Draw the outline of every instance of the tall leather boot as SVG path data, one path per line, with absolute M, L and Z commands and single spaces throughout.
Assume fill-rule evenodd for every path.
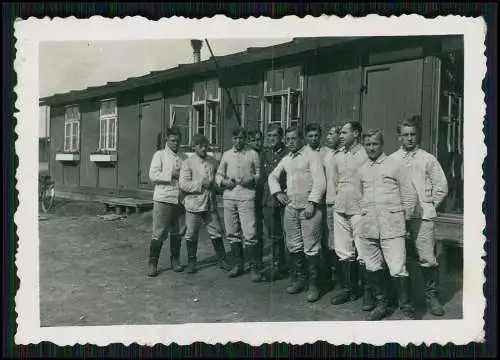
M 338 305 L 353 301 L 354 301 L 358 298 L 357 294 L 358 290 L 358 263 L 355 261 L 341 261 L 343 280 L 342 288 L 339 294 L 331 298 L 331 303 L 334 305 Z
M 240 276 L 244 273 L 244 267 L 243 248 L 243 244 L 240 242 L 234 242 L 232 243 L 231 244 L 231 251 L 234 261 L 234 262 L 233 266 L 228 275 L 228 276 L 232 278 Z
M 197 272 L 197 253 L 198 241 L 196 240 L 192 240 L 190 241 L 186 241 L 186 245 L 187 251 L 188 261 L 187 272 L 192 274 Z
M 318 300 L 320 295 L 319 288 L 318 290 L 319 267 L 320 255 L 314 256 L 306 256 L 307 261 L 308 275 L 308 285 L 307 302 L 314 302 Z
M 220 268 L 225 271 L 229 271 L 233 268 L 232 267 L 227 260 L 226 252 L 222 238 L 216 238 L 212 239 L 212 244 L 214 248 L 216 255 L 217 261 Z
M 376 321 L 381 320 L 387 316 L 390 315 L 391 311 L 389 304 L 388 293 L 387 294 L 388 285 L 384 270 L 381 270 L 373 272 L 367 272 L 367 277 L 371 288 L 373 289 L 375 297 L 375 306 L 370 312 L 367 317 L 367 321 Z
M 260 282 L 263 278 L 261 272 L 263 269 L 262 251 L 261 244 L 259 243 L 250 247 L 250 251 L 252 258 L 251 265 L 250 263 L 251 275 L 251 281 L 254 282 Z
M 170 255 L 171 265 L 174 272 L 181 272 L 185 269 L 180 265 L 180 253 L 181 247 L 182 237 L 171 235 L 170 236 Z
M 424 283 L 424 290 L 426 301 L 427 308 L 430 313 L 435 316 L 443 316 L 445 313 L 443 308 L 439 301 L 438 296 L 439 274 L 439 270 L 438 265 L 434 267 L 421 267 Z
M 272 246 L 272 259 L 270 265 L 268 269 L 266 269 L 265 275 L 270 281 L 274 281 L 280 279 L 288 273 L 288 268 L 286 255 L 286 251 L 283 239 L 282 238 L 278 239 L 273 239 Z
M 372 311 L 375 306 L 375 300 L 373 294 L 373 288 L 368 278 L 368 272 L 364 264 L 359 263 L 359 267 L 361 283 L 361 290 L 363 291 L 363 295 L 362 310 L 365 311 Z
M 399 304 L 399 295 L 400 293 L 399 288 L 397 283 L 392 280 L 394 279 L 391 275 L 389 269 L 385 269 L 385 275 L 388 286 L 388 298 L 390 307 L 394 310 L 398 308 Z
M 344 280 L 344 277 L 342 271 L 342 267 L 337 255 L 335 251 L 331 250 L 330 251 L 330 255 L 332 270 L 332 278 L 333 290 L 339 284 L 341 288 Z
M 291 294 L 295 294 L 300 292 L 304 290 L 305 284 L 304 259 L 304 253 L 302 252 L 290 253 L 291 277 L 291 281 L 290 285 L 286 289 L 287 293 Z
M 322 247 L 320 257 L 320 266 L 322 270 L 320 272 L 322 277 L 321 281 L 327 289 L 332 289 L 334 286 L 335 278 L 334 280 L 333 263 L 333 259 L 330 250 L 326 247 Z
M 148 276 L 150 277 L 154 277 L 158 275 L 158 273 L 157 268 L 160 254 L 163 243 L 161 240 L 153 239 L 150 241 L 149 256 L 149 265 Z
M 398 291 L 399 299 L 399 307 L 403 313 L 402 320 L 415 320 L 416 318 L 415 310 L 411 301 L 410 295 L 411 293 L 411 284 L 409 276 L 400 277 L 393 278 Z

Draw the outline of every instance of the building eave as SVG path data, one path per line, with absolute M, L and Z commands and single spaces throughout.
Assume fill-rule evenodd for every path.
M 213 57 L 199 63 L 183 64 L 166 70 L 154 71 L 142 76 L 129 78 L 121 81 L 107 83 L 101 86 L 96 86 L 41 98 L 39 104 L 43 106 L 53 106 L 79 102 L 87 100 L 121 93 L 139 88 L 153 86 L 168 81 L 186 77 L 197 77 L 215 73 L 216 67 Z M 248 48 L 244 51 L 223 56 L 216 56 L 217 65 L 222 69 L 248 64 L 265 62 L 299 55 L 324 48 L 334 48 L 366 40 L 382 39 L 385 37 L 330 37 L 296 38 L 289 42 L 266 47 Z M 420 37 L 404 37 L 408 38 L 422 38 Z

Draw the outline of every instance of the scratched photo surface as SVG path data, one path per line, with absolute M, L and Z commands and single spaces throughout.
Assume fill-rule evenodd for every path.
M 301 344 L 324 339 L 332 344 L 365 343 L 465 343 L 484 340 L 483 247 L 484 216 L 481 210 L 484 197 L 481 165 L 486 153 L 482 129 L 485 107 L 481 83 L 486 71 L 483 19 L 448 16 L 430 20 L 419 16 L 388 18 L 374 16 L 361 19 L 328 17 L 245 20 L 213 19 L 148 21 L 144 19 L 30 20 L 17 22 L 17 139 L 19 207 L 16 214 L 19 242 L 16 265 L 21 284 L 16 299 L 18 322 L 17 344 L 50 341 L 63 346 L 87 342 L 100 345 L 116 342 L 141 344 L 243 341 L 254 345 L 279 341 Z

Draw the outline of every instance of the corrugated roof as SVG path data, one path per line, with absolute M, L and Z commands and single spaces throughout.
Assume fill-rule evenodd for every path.
M 187 76 L 194 76 L 215 71 L 216 69 L 213 57 L 198 63 L 181 64 L 173 68 L 159 71 L 154 71 L 142 76 L 128 78 L 122 81 L 109 82 L 101 86 L 93 86 L 85 89 L 73 91 L 61 94 L 56 94 L 40 99 L 40 105 L 51 105 L 65 104 L 108 95 L 146 86 L 154 85 L 165 81 Z M 252 47 L 248 48 L 244 51 L 222 56 L 216 56 L 215 59 L 220 68 L 226 68 L 238 65 L 253 63 L 290 56 L 313 50 L 319 48 L 332 46 L 346 43 L 361 39 L 363 37 L 344 37 L 340 38 L 324 37 L 325 38 L 318 37 L 314 38 L 296 38 L 289 42 L 266 47 Z

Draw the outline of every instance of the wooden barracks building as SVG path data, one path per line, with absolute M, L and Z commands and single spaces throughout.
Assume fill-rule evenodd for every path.
M 339 125 L 348 119 L 359 120 L 364 128 L 382 128 L 385 133 L 387 154 L 397 150 L 396 125 L 400 119 L 421 114 L 423 127 L 422 147 L 438 157 L 448 177 L 451 192 L 440 210 L 440 219 L 444 222 L 457 225 L 461 232 L 463 195 L 462 141 L 463 75 L 463 36 L 447 36 L 320 38 L 299 38 L 287 43 L 263 48 L 250 48 L 245 51 L 200 61 L 201 41 L 192 40 L 195 62 L 166 70 L 65 94 L 58 94 L 41 99 L 40 105 L 50 106 L 50 147 L 49 170 L 59 192 L 91 196 L 131 197 L 141 199 L 152 199 L 152 187 L 148 175 L 151 158 L 165 129 L 174 124 L 183 130 L 183 149 L 190 152 L 189 141 L 193 134 L 201 132 L 208 136 L 215 152 L 222 152 L 231 146 L 231 130 L 240 123 L 248 129 L 257 128 L 264 130 L 271 123 L 279 123 L 285 128 L 294 124 L 301 126 L 311 122 L 319 122 L 325 130 L 329 125 Z

